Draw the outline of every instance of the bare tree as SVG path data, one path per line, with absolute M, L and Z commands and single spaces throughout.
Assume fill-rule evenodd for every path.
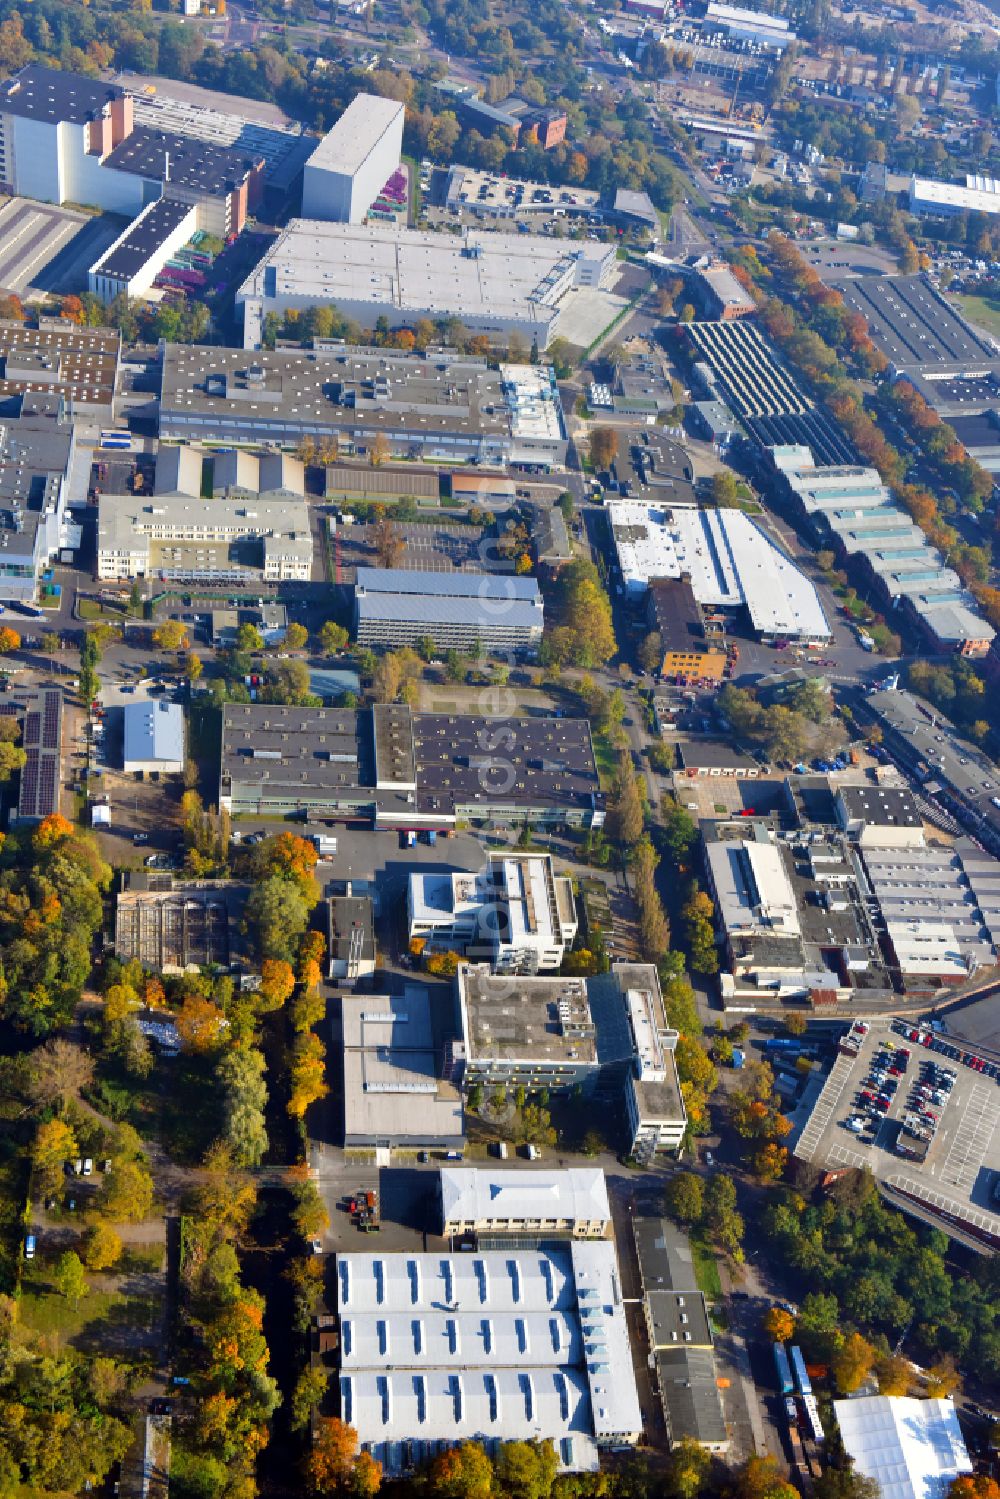
M 57 1103 L 61 1109 L 91 1083 L 93 1072 L 93 1064 L 88 1054 L 75 1044 L 60 1038 L 50 1040 L 34 1054 L 31 1066 L 31 1095 L 36 1103 L 45 1106 Z
M 404 539 L 397 526 L 391 521 L 384 517 L 375 523 L 374 532 L 375 549 L 379 565 L 385 568 L 395 568 L 405 545 Z

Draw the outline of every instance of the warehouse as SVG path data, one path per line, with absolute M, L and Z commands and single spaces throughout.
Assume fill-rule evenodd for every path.
M 968 174 L 964 185 L 912 176 L 909 189 L 910 212 L 921 216 L 948 218 L 971 213 L 989 215 L 1000 213 L 1000 186 L 995 179 Z
M 684 683 L 720 683 L 728 663 L 723 632 L 715 631 L 711 638 L 707 637 L 703 613 L 687 576 L 674 578 L 653 578 L 648 585 L 648 622 L 653 633 L 659 637 L 659 675 Z
M 962 318 L 954 302 L 947 299 L 922 275 L 846 278 L 829 278 L 849 309 L 865 316 L 872 342 L 885 355 L 896 374 L 918 373 L 944 377 L 982 373 L 998 367 L 997 350 Z
M 266 443 L 296 446 L 305 438 L 319 444 L 336 439 L 341 457 L 368 457 L 377 438 L 385 438 L 394 457 L 502 467 L 510 463 L 562 468 L 566 461 L 567 435 L 554 373 L 546 367 L 505 365 L 493 371 L 484 359 L 452 353 L 410 354 L 385 349 L 350 347 L 331 341 L 312 350 L 263 351 L 254 355 L 217 346 L 166 345 L 161 355 L 158 420 L 160 437 L 239 444 Z
M 427 990 L 411 983 L 403 995 L 342 995 L 344 1144 L 346 1148 L 417 1149 L 461 1149 L 464 1143 L 463 1103 L 460 1091 L 442 1074 L 446 1036 L 435 1032 L 434 1013 Z
M 685 334 L 691 341 L 694 360 L 704 363 L 722 398 L 755 443 L 764 448 L 793 443 L 809 444 L 820 463 L 854 463 L 857 455 L 839 429 L 800 387 L 752 319 L 740 318 L 710 322 L 696 322 L 684 325 Z
M 785 18 L 770 13 L 733 6 L 716 0 L 709 0 L 705 16 L 705 29 L 710 31 L 717 29 L 724 30 L 732 40 L 745 40 L 772 47 L 780 52 L 797 39 Z
M 543 631 L 543 606 L 536 579 L 463 572 L 414 572 L 409 570 L 358 567 L 355 588 L 355 622 L 357 645 L 393 648 L 412 645 L 428 637 L 439 651 L 453 649 L 470 654 L 508 652 L 531 659 L 536 655 Z
M 438 320 L 456 318 L 472 333 L 482 333 L 505 345 L 512 332 L 543 349 L 557 332 L 560 304 L 573 287 L 607 287 L 618 271 L 614 247 L 599 243 L 568 241 L 531 235 L 507 235 L 468 229 L 458 236 L 383 224 L 328 223 L 315 219 L 295 219 L 281 233 L 237 292 L 237 304 L 243 308 L 245 349 L 260 348 L 265 315 L 322 306 L 335 306 L 341 314 L 370 329 L 383 317 L 391 328 L 412 327 L 420 319 Z
M 156 278 L 170 257 L 191 239 L 197 228 L 197 212 L 195 206 L 170 198 L 161 198 L 149 204 L 88 271 L 89 290 L 107 304 L 118 296 L 141 297 L 151 289 Z
M 695 1279 L 691 1246 L 682 1229 L 662 1218 L 632 1217 L 633 1232 L 642 1289 L 646 1325 L 670 1446 L 689 1441 L 720 1455 L 728 1450 L 729 1440 L 717 1379 L 713 1338 L 705 1299 Z
M 220 805 L 235 815 L 284 815 L 295 812 L 318 816 L 373 819 L 377 827 L 447 829 L 459 820 L 589 827 L 603 825 L 605 810 L 589 726 L 585 719 L 507 719 L 511 739 L 498 751 L 495 719 L 457 714 L 415 714 L 404 704 L 380 705 L 364 711 L 255 704 L 227 704 L 223 711 Z
M 903 603 L 910 617 L 938 649 L 970 656 L 985 655 L 995 631 L 981 616 L 970 593 L 913 521 L 893 500 L 876 470 L 858 465 L 814 466 L 812 451 L 804 446 L 775 447 L 770 456 L 795 506 L 819 545 L 831 545 L 844 557 L 864 567 L 864 582 L 874 581 L 890 607 Z
M 463 1254 L 342 1254 L 337 1257 L 336 1282 L 340 1340 L 339 1392 L 341 1417 L 356 1431 L 360 1442 L 392 1477 L 425 1463 L 440 1450 L 474 1438 L 492 1454 L 501 1442 L 524 1439 L 526 1433 L 553 1444 L 560 1471 L 598 1471 L 600 1449 L 635 1444 L 641 1437 L 642 1423 L 618 1267 L 613 1243 L 574 1241 L 565 1245 Z
M 486 866 L 477 874 L 446 872 L 417 872 L 410 875 L 407 902 L 410 941 L 421 941 L 429 949 L 460 951 L 472 959 L 486 959 L 494 972 L 528 974 L 557 969 L 576 937 L 577 921 L 570 879 L 555 876 L 551 855 L 489 855 Z
M 404 105 L 394 100 L 363 93 L 356 96 L 332 128 L 315 147 L 303 168 L 302 215 L 306 218 L 357 225 L 363 221 L 371 206 L 400 164 L 404 117 Z
M 624 587 L 630 596 L 642 597 L 653 580 L 688 578 L 699 606 L 747 614 L 752 629 L 763 639 L 827 640 L 831 633 L 815 587 L 751 518 L 737 510 L 702 510 L 695 506 L 626 500 L 609 502 L 606 507 Z
M 185 760 L 184 735 L 184 714 L 181 706 L 161 699 L 149 699 L 124 705 L 124 744 L 123 767 L 126 774 L 144 772 L 179 773 L 183 771 Z

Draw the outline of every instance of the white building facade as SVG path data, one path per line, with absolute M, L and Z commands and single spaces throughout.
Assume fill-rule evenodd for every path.
M 360 225 L 376 198 L 400 164 L 405 109 L 402 103 L 368 94 L 359 94 L 318 144 L 303 168 L 302 211 L 303 217 Z

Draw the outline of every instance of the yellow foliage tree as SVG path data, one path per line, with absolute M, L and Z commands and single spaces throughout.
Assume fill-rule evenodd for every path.
M 287 1107 L 290 1115 L 295 1118 L 301 1118 L 312 1103 L 325 1096 L 328 1090 L 325 1080 L 325 1049 L 318 1036 L 311 1032 L 306 1032 L 297 1038 L 293 1046 L 290 1073 L 290 1094 Z

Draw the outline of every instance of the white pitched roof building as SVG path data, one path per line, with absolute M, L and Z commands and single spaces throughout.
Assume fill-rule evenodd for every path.
M 443 1232 L 446 1236 L 467 1233 L 509 1233 L 568 1232 L 577 1237 L 606 1237 L 610 1231 L 611 1215 L 604 1173 L 598 1167 L 527 1171 L 520 1169 L 495 1170 L 461 1167 L 441 1169 L 440 1178 Z
M 961 1433 L 953 1400 L 875 1396 L 834 1401 L 834 1409 L 845 1447 L 858 1471 L 878 1482 L 882 1499 L 942 1499 L 950 1483 L 959 1475 L 972 1472 L 972 1465 Z

